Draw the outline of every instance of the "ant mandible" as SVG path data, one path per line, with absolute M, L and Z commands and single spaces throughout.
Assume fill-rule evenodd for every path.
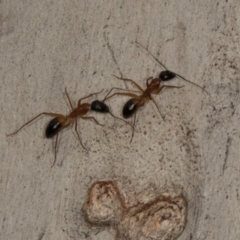
M 83 119 L 90 119 L 94 120 L 96 124 L 103 126 L 103 125 L 98 122 L 94 117 L 86 116 L 87 112 L 91 110 L 94 111 L 102 113 L 108 113 L 115 118 L 119 119 L 125 122 L 130 125 L 129 123 L 122 119 L 115 116 L 110 112 L 109 108 L 105 103 L 98 100 L 93 101 L 91 104 L 87 103 L 81 103 L 81 101 L 90 97 L 96 94 L 100 94 L 103 90 L 99 92 L 95 93 L 93 93 L 85 97 L 81 98 L 78 102 L 78 106 L 74 109 L 72 103 L 65 87 L 65 93 L 67 97 L 71 110 L 70 114 L 65 116 L 61 114 L 54 113 L 48 112 L 43 112 L 39 114 L 30 120 L 21 127 L 16 131 L 12 133 L 7 135 L 7 136 L 11 136 L 17 133 L 23 128 L 35 120 L 42 115 L 47 115 L 53 117 L 54 117 L 48 124 L 46 127 L 45 134 L 46 138 L 53 138 L 55 135 L 56 137 L 54 148 L 54 161 L 51 167 L 53 167 L 56 161 L 56 154 L 58 139 L 58 133 L 63 129 L 68 127 L 72 124 L 75 123 L 75 129 L 78 138 L 82 147 L 86 150 L 82 142 L 77 129 L 77 123 L 78 117 L 82 118 Z

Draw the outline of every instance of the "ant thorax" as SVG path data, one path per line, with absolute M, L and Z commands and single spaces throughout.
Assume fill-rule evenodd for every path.
M 149 98 L 149 99 L 151 98 L 151 94 L 153 93 L 157 94 L 155 93 L 158 93 L 160 87 L 161 79 L 157 78 L 154 79 L 153 78 L 149 84 L 147 82 L 147 88 L 143 93 L 144 96 Z
M 162 79 L 156 78 L 152 80 L 149 86 L 152 86 L 154 88 L 159 88 L 161 80 Z

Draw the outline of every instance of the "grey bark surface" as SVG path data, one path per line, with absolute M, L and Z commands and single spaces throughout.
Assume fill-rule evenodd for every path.
M 133 205 L 149 194 L 157 196 L 170 190 L 182 194 L 188 203 L 188 212 L 186 228 L 178 239 L 211 240 L 227 239 L 231 240 L 240 239 L 239 221 L 240 203 L 239 120 L 240 116 L 239 53 L 240 15 L 239 0 L 217 1 L 206 0 L 198 1 L 183 0 L 175 1 L 87 1 L 79 0 L 27 1 L 1 0 L 0 5 L 0 82 L 1 109 L 0 182 L 0 220 L 1 224 L 0 239 L 65 239 L 115 239 L 115 230 L 107 227 L 91 226 L 86 222 L 82 211 L 89 189 L 95 181 L 116 180 L 129 201 Z M 210 98 L 200 89 L 193 85 L 178 79 L 166 83 L 184 88 L 177 89 L 167 89 L 154 97 L 165 119 L 163 120 L 154 105 L 149 102 L 138 112 L 134 139 L 130 146 L 131 129 L 128 125 L 107 115 L 88 113 L 103 123 L 104 128 L 91 121 L 79 120 L 78 127 L 83 143 L 89 149 L 85 151 L 80 145 L 73 128 L 64 129 L 60 134 L 56 165 L 52 168 L 50 167 L 54 159 L 54 141 L 44 138 L 43 132 L 50 118 L 44 116 L 11 137 L 5 137 L 36 115 L 44 111 L 67 114 L 71 111 L 64 92 L 65 86 L 75 107 L 79 98 L 104 89 L 104 92 L 88 100 L 103 99 L 108 89 L 115 87 L 134 89 L 132 85 L 117 80 L 112 75 L 134 79 L 144 89 L 146 79 L 151 76 L 157 77 L 163 68 L 156 63 L 146 51 L 136 45 L 135 41 L 140 42 L 171 70 L 204 87 L 211 94 Z M 112 111 L 116 116 L 121 116 L 121 108 L 128 98 L 124 97 L 116 97 L 108 101 Z

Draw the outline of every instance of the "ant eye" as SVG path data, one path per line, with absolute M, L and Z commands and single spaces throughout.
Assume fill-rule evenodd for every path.
M 162 71 L 159 75 L 159 77 L 162 81 L 166 81 L 174 79 L 176 76 L 176 74 L 170 71 L 166 70 L 167 71 Z

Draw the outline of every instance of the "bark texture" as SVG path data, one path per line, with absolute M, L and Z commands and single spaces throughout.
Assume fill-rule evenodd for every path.
M 88 200 L 89 192 L 94 183 L 104 181 L 116 183 L 121 192 L 122 205 L 112 205 L 107 221 L 115 221 L 115 211 L 118 219 L 124 216 L 118 210 L 125 206 L 129 208 L 146 204 L 154 209 L 160 209 L 152 203 L 163 194 L 173 193 L 185 199 L 187 208 L 187 224 L 178 239 L 211 240 L 227 239 L 231 240 L 240 239 L 239 223 L 240 201 L 239 121 L 240 115 L 239 55 L 240 11 L 238 0 L 219 1 L 169 0 L 110 1 L 58 0 L 1 0 L 0 5 L 0 82 L 1 110 L 0 181 L 0 239 L 58 240 L 75 239 L 109 240 L 122 237 L 118 233 L 126 228 L 125 221 L 121 226 L 91 225 L 86 219 L 83 208 Z M 137 90 L 134 86 L 114 78 L 113 75 L 133 79 L 144 89 L 146 85 L 146 78 L 157 77 L 164 69 L 142 48 L 136 45 L 136 40 L 146 47 L 168 68 L 195 83 L 205 87 L 211 97 L 192 84 L 177 78 L 164 84 L 185 87 L 178 89 L 166 89 L 154 97 L 165 120 L 160 115 L 155 106 L 150 101 L 137 114 L 134 138 L 130 146 L 131 127 L 111 116 L 89 112 L 88 116 L 94 116 L 104 127 L 97 125 L 92 121 L 79 119 L 78 128 L 85 150 L 80 145 L 73 127 L 60 132 L 56 165 L 51 168 L 54 158 L 54 141 L 44 138 L 43 134 L 50 117 L 41 117 L 12 137 L 5 137 L 41 112 L 51 112 L 66 115 L 71 111 L 64 91 L 65 86 L 75 107 L 80 98 L 95 92 L 105 91 L 85 101 L 101 100 L 112 87 Z M 121 95 L 107 101 L 113 114 L 120 117 L 122 106 L 129 98 Z M 147 224 L 137 232 L 144 232 L 145 236 L 156 237 L 148 228 Z M 161 213 L 162 220 L 167 219 L 169 215 Z M 126 238 L 135 236 L 129 231 Z M 172 200 L 166 205 L 171 208 Z M 115 192 L 113 199 L 120 193 Z M 180 216 L 180 209 L 175 216 Z

